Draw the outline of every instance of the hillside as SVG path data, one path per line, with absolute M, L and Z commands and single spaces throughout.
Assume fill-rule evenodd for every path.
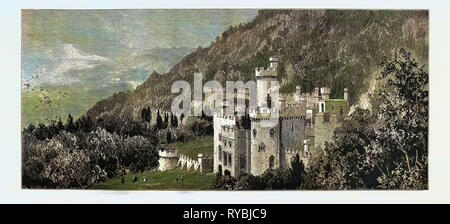
M 390 55 L 395 48 L 404 48 L 413 53 L 414 57 L 428 68 L 428 11 L 382 11 L 330 10 L 261 10 L 252 22 L 235 27 L 231 27 L 220 36 L 207 48 L 200 48 L 185 57 L 165 74 L 153 73 L 144 83 L 131 92 L 115 94 L 107 99 L 100 101 L 88 111 L 87 115 L 96 118 L 104 116 L 112 116 L 123 119 L 137 119 L 143 107 L 147 107 L 169 109 L 174 95 L 170 93 L 171 84 L 177 80 L 185 80 L 192 84 L 194 72 L 201 72 L 204 76 L 204 81 L 214 79 L 222 82 L 226 80 L 241 80 L 246 81 L 254 78 L 254 67 L 268 66 L 268 56 L 278 55 L 280 59 L 279 75 L 281 78 L 282 92 L 294 91 L 296 85 L 301 85 L 303 91 L 309 91 L 316 86 L 330 86 L 332 97 L 341 97 L 343 87 L 348 87 L 351 104 L 358 103 L 360 96 L 365 93 L 369 87 L 373 85 L 374 75 L 379 69 L 378 63 L 385 57 Z

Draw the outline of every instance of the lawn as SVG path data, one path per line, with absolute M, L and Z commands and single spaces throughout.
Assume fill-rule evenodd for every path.
M 205 156 L 213 155 L 213 148 L 214 146 L 213 137 L 201 137 L 201 138 L 191 141 L 185 143 L 179 142 L 171 144 L 171 145 L 181 153 L 188 156 L 193 159 L 197 159 L 198 152 L 199 153 L 201 153 Z
M 126 175 L 124 177 L 126 183 L 121 183 L 121 177 L 116 177 L 94 185 L 91 189 L 125 190 L 202 190 L 213 189 L 214 174 L 212 172 L 200 173 L 193 171 L 189 171 L 178 169 L 169 170 L 161 172 L 159 171 L 149 171 Z M 193 159 L 197 159 L 197 154 L 201 153 L 206 156 L 213 155 L 213 137 L 202 137 L 195 140 L 184 143 L 175 143 L 171 145 L 179 151 L 179 152 L 192 158 Z M 179 176 L 183 176 L 183 182 L 175 180 Z M 134 176 L 138 177 L 138 181 L 134 183 L 132 181 Z M 148 180 L 145 182 L 143 181 L 144 177 Z
M 126 183 L 121 183 L 121 177 L 116 177 L 95 185 L 90 189 L 119 190 L 204 190 L 213 189 L 214 173 L 198 173 L 194 171 L 188 171 L 176 169 L 161 172 L 159 171 L 149 171 L 126 175 L 124 177 Z M 176 180 L 177 176 L 183 176 L 183 182 Z M 134 176 L 138 177 L 138 181 L 134 183 L 132 181 Z M 145 182 L 143 181 L 144 177 L 148 180 Z

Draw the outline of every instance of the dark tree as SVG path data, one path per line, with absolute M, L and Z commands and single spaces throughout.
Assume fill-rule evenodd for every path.
M 380 106 L 379 117 L 383 124 L 379 131 L 378 140 L 381 153 L 378 159 L 378 166 L 384 175 L 379 179 L 382 188 L 397 189 L 424 189 L 428 188 L 428 91 L 428 75 L 423 66 L 420 66 L 418 62 L 412 58 L 410 53 L 401 48 L 392 58 L 381 64 L 383 70 L 380 79 L 386 79 L 385 91 L 380 94 Z
M 68 117 L 65 129 L 70 132 L 72 132 L 72 133 L 76 131 L 76 126 L 74 125 L 73 118 L 71 114 L 69 114 Z
M 176 115 L 175 117 L 172 113 L 172 120 L 171 118 L 172 122 L 172 127 L 176 127 L 174 128 L 178 127 L 178 119 Z
M 151 122 L 151 118 L 152 118 L 151 114 L 151 110 L 150 107 L 146 107 L 148 108 L 143 108 L 141 112 L 141 119 L 146 122 Z
M 170 131 L 167 131 L 167 134 L 166 139 L 168 144 L 169 144 L 173 142 L 172 137 L 172 135 Z
M 162 118 L 160 114 L 160 112 L 158 109 L 157 114 L 157 129 L 163 129 L 163 122 Z
M 164 129 L 168 127 L 169 123 L 169 119 L 167 111 L 164 115 L 164 119 L 163 126 Z
M 303 182 L 304 175 L 306 171 L 303 163 L 300 158 L 299 154 L 296 154 L 296 155 L 291 162 L 290 174 L 291 178 L 291 182 L 288 188 L 293 189 L 300 189 Z

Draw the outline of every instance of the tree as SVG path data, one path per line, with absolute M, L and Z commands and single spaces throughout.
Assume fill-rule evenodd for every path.
M 151 114 L 151 110 L 150 107 L 146 107 L 148 108 L 143 108 L 141 112 L 141 119 L 146 122 L 151 122 L 151 118 L 152 118 Z
M 172 122 L 171 126 L 176 128 L 177 126 L 178 128 L 178 120 L 176 115 L 175 117 L 172 113 L 171 116 L 171 122 Z
M 167 111 L 164 115 L 164 117 L 163 128 L 167 128 L 169 124 L 168 112 L 167 114 Z
M 381 64 L 383 70 L 379 78 L 386 80 L 385 91 L 380 94 L 380 111 L 378 117 L 384 123 L 377 135 L 379 147 L 381 152 L 378 158 L 378 167 L 383 174 L 379 179 L 382 188 L 407 189 L 426 189 L 428 185 L 428 90 L 428 74 L 418 62 L 411 58 L 411 54 L 404 49 L 400 49 L 392 58 Z
M 358 109 L 352 113 L 349 119 L 343 122 L 341 127 L 336 129 L 334 135 L 334 143 L 327 143 L 323 155 L 310 159 L 307 188 L 312 189 L 351 189 L 372 188 L 395 189 L 426 189 L 428 180 L 428 75 L 424 70 L 411 56 L 406 50 L 400 49 L 393 57 L 381 63 L 382 71 L 379 78 L 384 85 L 376 98 L 379 108 L 373 111 Z
M 66 125 L 65 129 L 70 132 L 72 133 L 75 132 L 76 128 L 74 124 L 72 115 L 70 114 L 69 113 L 68 118 L 66 124 Z
M 300 158 L 299 154 L 296 154 L 296 155 L 291 162 L 290 175 L 291 182 L 288 187 L 288 188 L 293 189 L 297 189 L 301 188 L 303 181 L 305 170 L 304 164 L 303 163 Z
M 173 142 L 172 139 L 172 135 L 170 131 L 167 131 L 166 138 L 167 143 L 169 144 Z
M 157 115 L 157 129 L 163 129 L 163 121 L 161 116 L 160 113 L 159 109 L 158 108 Z
M 375 133 L 374 129 L 376 119 L 368 110 L 356 109 L 351 115 L 349 119 L 345 120 L 340 127 L 335 130 L 334 137 L 334 143 L 327 143 L 323 153 L 310 158 L 310 169 L 308 175 L 308 182 L 306 188 L 311 189 L 340 189 L 338 190 L 349 189 L 374 188 L 374 181 L 365 181 L 373 171 L 374 164 L 372 152 L 372 145 L 375 138 Z

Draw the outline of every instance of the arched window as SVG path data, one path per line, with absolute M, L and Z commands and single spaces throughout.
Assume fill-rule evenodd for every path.
M 218 149 L 219 156 L 218 154 L 219 161 L 222 161 L 222 146 L 220 145 L 218 146 L 219 150 Z
M 261 143 L 258 147 L 258 152 L 264 152 L 266 147 L 264 143 Z
M 253 137 L 256 138 L 257 134 L 257 133 L 256 129 L 253 129 Z
M 268 93 L 267 95 L 267 107 L 271 109 L 272 108 L 271 105 L 271 100 L 272 102 L 271 97 Z
M 222 176 L 222 165 L 219 165 L 218 168 L 218 174 L 219 172 Z
M 270 137 L 273 139 L 275 136 L 275 131 L 272 127 L 270 130 Z
M 218 137 L 219 139 L 219 141 L 222 141 L 222 134 L 220 132 Z
M 272 154 L 269 158 L 269 169 L 273 169 L 274 167 L 274 157 Z

